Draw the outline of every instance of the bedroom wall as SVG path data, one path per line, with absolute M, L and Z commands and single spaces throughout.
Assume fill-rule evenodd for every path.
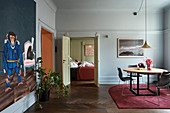
M 99 61 L 100 65 L 100 70 L 99 83 L 102 84 L 113 84 L 118 83 L 118 80 L 117 67 L 125 68 L 126 67 L 130 64 L 136 64 L 140 62 L 144 62 L 144 58 L 117 58 L 117 38 L 144 38 L 144 13 L 142 12 L 136 16 L 132 15 L 133 11 L 123 11 L 103 10 L 105 11 L 99 10 L 90 10 L 86 9 L 88 10 L 59 10 L 57 13 L 56 19 L 57 25 L 58 35 L 58 39 L 59 43 L 61 40 L 61 36 L 65 33 L 69 34 L 70 37 L 94 37 L 96 33 L 96 32 L 100 34 L 100 57 Z M 163 67 L 163 60 L 162 62 L 163 56 L 163 51 L 162 28 L 162 12 L 148 12 L 148 42 L 152 49 L 145 50 L 145 56 L 152 59 L 156 67 Z M 62 56 L 58 56 L 58 60 L 60 61 Z M 61 72 L 61 63 L 59 63 L 59 68 Z M 61 54 L 61 51 L 58 51 L 59 54 Z M 106 38 L 106 36 L 107 35 L 110 37 Z M 61 46 L 57 47 L 61 49 Z
M 78 60 L 82 62 L 85 61 L 90 62 L 94 62 L 94 57 L 92 56 L 85 56 L 85 45 L 87 44 L 88 45 L 89 44 L 94 45 L 94 39 L 86 38 L 81 38 L 83 39 L 79 38 L 71 38 L 70 43 L 70 53 L 71 51 L 70 56 L 71 56 L 73 60 Z

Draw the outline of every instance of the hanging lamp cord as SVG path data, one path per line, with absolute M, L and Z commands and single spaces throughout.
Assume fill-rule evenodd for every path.
M 141 9 L 143 4 L 144 0 L 142 0 L 139 10 L 138 9 L 137 13 L 140 12 Z
M 143 5 L 144 0 L 142 0 L 140 6 L 139 10 L 137 12 L 133 12 L 134 15 L 137 15 L 140 11 Z
M 145 39 L 147 42 L 147 0 L 145 0 Z M 135 15 L 137 15 L 140 11 L 143 5 L 144 0 L 142 0 L 141 3 L 140 7 L 138 11 L 133 13 Z
M 147 41 L 147 0 L 145 0 L 145 41 Z

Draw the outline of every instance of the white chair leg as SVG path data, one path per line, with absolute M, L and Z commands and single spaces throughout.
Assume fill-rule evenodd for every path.
M 120 79 L 119 81 L 119 86 L 120 84 Z
M 143 81 L 143 76 L 141 77 L 142 79 L 142 84 L 141 82 L 142 85 L 141 86 L 145 87 L 144 80 Z
M 169 86 L 167 87 L 167 91 L 166 95 L 170 95 L 168 92 L 169 90 Z
M 133 80 L 133 85 L 135 89 L 135 84 Z
M 167 87 L 166 90 L 167 88 L 166 94 L 167 96 L 170 95 L 169 93 L 168 95 L 169 87 L 168 85 Z M 163 97 L 159 97 L 165 100 L 170 101 L 169 99 Z
M 126 81 L 125 80 L 124 85 L 122 89 L 122 96 L 131 96 L 129 95 L 134 96 L 134 94 L 124 94 L 123 91 L 127 89 L 125 89 L 126 87 L 129 91 L 129 87 L 126 85 L 129 83 L 125 83 L 128 81 Z M 130 82 L 130 81 L 129 80 L 129 82 Z
M 160 106 L 159 98 L 158 94 L 158 90 L 156 86 L 156 90 L 157 96 L 156 94 L 158 102 L 159 103 L 155 103 L 146 99 L 146 95 L 145 95 L 144 96 L 144 100 L 153 104 Z M 146 94 L 147 88 L 145 91 L 145 94 Z
M 24 78 L 26 75 L 26 70 L 24 65 Z

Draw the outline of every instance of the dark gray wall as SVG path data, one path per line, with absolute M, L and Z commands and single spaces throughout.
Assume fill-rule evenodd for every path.
M 9 31 L 13 31 L 17 36 L 19 41 L 20 41 L 22 51 L 23 53 L 24 44 L 26 41 L 31 39 L 31 37 L 35 37 L 36 29 L 36 2 L 35 4 L 34 0 L 0 0 L 0 71 L 2 71 L 2 55 L 4 43 L 5 38 L 6 40 L 6 35 Z M 34 51 L 35 49 L 35 42 L 34 40 Z

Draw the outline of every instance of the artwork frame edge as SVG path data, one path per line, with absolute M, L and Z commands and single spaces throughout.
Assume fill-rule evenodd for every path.
M 93 49 L 94 49 L 94 44 L 86 44 L 84 45 L 84 56 L 86 56 L 86 57 L 94 57 L 94 52 L 93 52 L 93 55 L 86 55 L 86 48 L 87 46 L 93 46 Z M 94 50 L 93 51 L 94 51 Z
M 119 47 L 120 43 L 119 45 L 119 40 L 123 39 L 128 40 L 137 40 L 138 39 L 138 40 L 142 39 L 144 44 L 145 40 L 146 39 L 142 38 L 117 38 L 117 58 L 144 58 L 145 56 L 145 50 L 143 48 L 143 56 L 119 56 Z

